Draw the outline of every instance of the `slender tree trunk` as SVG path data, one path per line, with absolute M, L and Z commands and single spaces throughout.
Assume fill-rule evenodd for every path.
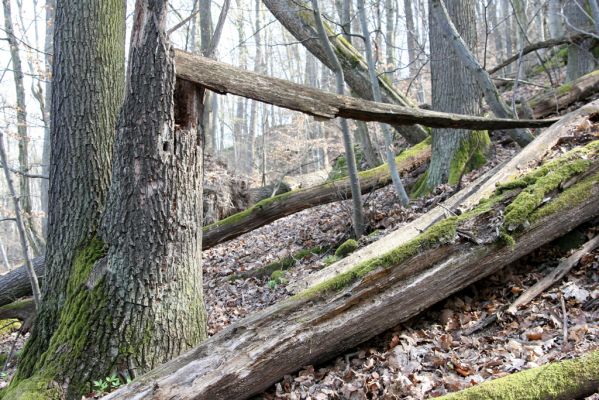
M 563 21 L 561 15 L 561 0 L 548 0 L 547 9 L 547 24 L 550 37 L 553 39 L 559 38 L 564 36 L 564 32 Z
M 35 390 L 43 399 L 59 389 L 44 382 L 56 381 L 66 398 L 79 398 L 90 390 L 89 381 L 111 375 L 134 377 L 153 368 L 195 345 L 206 336 L 201 278 L 201 222 L 202 208 L 201 140 L 197 130 L 203 93 L 196 85 L 185 81 L 175 82 L 174 58 L 165 34 L 166 0 L 137 0 L 130 49 L 126 95 L 116 130 L 112 179 L 99 234 L 86 245 L 75 251 L 73 270 L 68 278 L 67 297 L 60 312 L 60 322 L 46 350 L 31 371 L 33 375 L 28 381 L 22 370 L 14 386 L 5 394 L 9 399 L 21 397 L 23 390 Z M 122 19 L 107 13 L 104 23 Z M 114 1 L 116 10 L 123 12 L 123 3 Z M 63 57 L 59 48 L 56 59 Z
M 353 146 L 346 118 L 341 118 L 340 121 L 347 164 L 349 178 L 351 183 L 352 201 L 352 219 L 354 231 L 356 238 L 360 238 L 364 232 L 364 223 L 363 208 L 360 187 Z M 314 17 L 320 40 L 327 54 L 327 57 L 334 66 L 333 70 L 335 71 L 336 79 L 337 94 L 344 95 L 344 76 L 343 69 L 328 39 L 318 6 L 318 0 L 312 0 L 312 4 L 314 13 Z
M 429 20 L 431 55 L 432 105 L 433 110 L 474 115 L 479 114 L 480 91 L 473 75 L 464 65 L 448 43 L 432 11 Z M 484 154 L 489 143 L 487 131 L 472 132 L 464 130 L 433 129 L 431 162 L 417 190 L 417 194 L 427 193 L 438 185 L 445 183 L 452 185 L 458 184 L 463 173 L 469 169 L 477 167 L 484 162 Z M 476 27 L 475 0 L 465 0 L 460 2 L 447 2 L 447 11 L 460 35 L 471 51 L 476 47 L 477 38 Z M 432 9 L 432 1 L 428 6 Z
M 17 108 L 16 111 L 17 120 L 18 152 L 19 170 L 29 173 L 29 138 L 28 131 L 27 110 L 24 83 L 24 76 L 18 44 L 13 28 L 10 0 L 3 0 L 4 20 L 4 27 L 9 44 L 16 95 Z M 32 213 L 31 190 L 29 178 L 20 174 L 18 177 L 18 189 L 20 206 L 23 213 L 22 218 L 25 231 L 29 236 L 29 242 L 35 254 L 38 254 L 41 250 L 40 246 L 42 242 L 33 221 Z
M 579 43 L 568 46 L 568 56 L 566 78 L 567 81 L 572 81 L 594 70 L 597 64 L 597 61 L 591 51 L 594 40 L 590 38 Z M 585 31 L 593 31 L 593 25 L 587 16 L 584 10 L 587 1 L 581 0 L 569 0 L 565 3 L 564 10 L 564 15 L 566 19 L 566 24 L 568 32 L 575 34 L 577 29 L 581 29 Z
M 364 0 L 358 0 L 358 12 L 365 44 L 366 54 L 366 58 L 368 65 L 370 78 L 373 91 L 373 95 L 374 101 L 381 102 L 381 94 L 377 79 L 370 38 L 370 33 L 368 29 L 364 4 Z M 385 149 L 386 157 L 393 183 L 394 188 L 404 207 L 409 204 L 409 198 L 406 192 L 398 172 L 395 162 L 395 154 L 393 150 L 392 135 L 387 125 L 382 124 L 382 128 L 385 141 Z
M 420 72 L 420 58 L 417 54 L 417 34 L 414 19 L 412 5 L 412 0 L 403 0 L 406 21 L 407 37 L 408 58 L 409 66 L 409 74 L 411 79 L 416 79 L 417 81 L 416 88 L 418 94 L 421 90 L 421 80 L 417 79 L 417 76 Z M 424 103 L 424 99 L 419 96 L 418 100 L 420 103 Z
M 501 0 L 501 7 L 504 13 L 505 19 L 505 27 L 503 31 L 505 40 L 506 56 L 509 58 L 513 56 L 513 52 L 512 29 L 512 10 L 511 5 L 508 0 Z M 513 71 L 512 65 L 510 65 L 505 70 L 506 74 L 511 74 Z
M 385 38 L 386 60 L 386 65 L 384 69 L 388 71 L 387 75 L 392 82 L 394 82 L 395 71 L 393 70 L 396 68 L 395 63 L 395 10 L 395 6 L 394 4 L 395 0 L 385 0 L 385 25 L 386 31 Z
M 110 179 L 110 167 L 115 123 L 123 92 L 124 68 L 125 9 L 123 2 L 116 0 L 97 0 L 86 2 L 74 0 L 61 0 L 56 3 L 55 25 L 61 28 L 54 30 L 54 59 L 52 76 L 51 127 L 50 143 L 52 155 L 49 174 L 48 235 L 46 254 L 46 267 L 43 289 L 43 303 L 30 338 L 24 350 L 17 376 L 27 377 L 32 375 L 36 364 L 48 347 L 60 320 L 60 311 L 64 306 L 76 250 L 88 245 L 98 229 L 100 214 L 103 209 Z
M 45 84 L 44 119 L 47 123 L 44 128 L 44 132 L 42 156 L 42 174 L 49 177 L 50 165 L 50 141 L 51 127 L 50 120 L 51 101 L 52 95 L 51 91 L 52 85 L 52 56 L 56 0 L 46 0 L 45 7 L 45 42 L 44 46 L 45 56 Z M 48 204 L 49 180 L 44 179 L 40 181 L 41 208 L 44 214 L 42 221 L 42 235 L 47 242 Z

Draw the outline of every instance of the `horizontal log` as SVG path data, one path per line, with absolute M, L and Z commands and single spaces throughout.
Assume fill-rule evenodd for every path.
M 32 295 L 31 286 L 26 270 L 24 266 L 21 266 L 0 276 L 0 307 L 11 303 L 18 299 Z M 43 284 L 44 272 L 44 257 L 40 256 L 32 260 L 33 265 L 40 284 Z
M 471 116 L 439 112 L 370 101 L 338 95 L 317 89 L 241 69 L 221 62 L 184 52 L 180 50 L 175 50 L 177 77 L 194 82 L 220 94 L 232 94 L 252 99 L 308 114 L 321 119 L 330 119 L 341 117 L 366 121 L 375 121 L 393 124 L 407 125 L 418 124 L 432 127 L 455 128 L 463 128 L 476 130 L 487 129 L 506 129 L 524 127 L 545 127 L 555 123 L 557 119 L 537 120 L 516 120 Z
M 584 191 L 585 195 L 565 208 L 540 218 L 521 231 L 512 245 L 502 245 L 496 242 L 481 245 L 453 239 L 453 234 L 444 230 L 455 221 L 459 226 L 473 226 L 485 230 L 484 225 L 493 219 L 510 200 L 505 198 L 489 210 L 486 220 L 485 212 L 463 220 L 449 220 L 431 228 L 413 243 L 355 266 L 354 274 L 341 276 L 331 285 L 314 288 L 237 322 L 189 352 L 159 367 L 106 397 L 106 399 L 245 399 L 263 391 L 287 374 L 296 370 L 302 366 L 322 362 L 414 316 L 424 309 L 492 273 L 585 222 L 599 215 L 599 174 L 595 174 L 590 182 L 583 181 L 567 190 Z M 400 257 L 407 249 L 418 249 L 414 256 Z M 435 237 L 441 243 L 435 248 Z

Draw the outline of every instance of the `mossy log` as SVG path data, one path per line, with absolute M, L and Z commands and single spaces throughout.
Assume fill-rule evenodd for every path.
M 176 55 L 177 77 L 193 82 L 221 94 L 229 93 L 315 116 L 321 119 L 332 119 L 338 117 L 367 121 L 375 121 L 404 126 L 411 126 L 416 123 L 431 127 L 448 128 L 462 128 L 478 130 L 492 130 L 525 127 L 544 127 L 555 123 L 556 119 L 540 120 L 518 120 L 499 118 L 489 118 L 432 111 L 391 104 L 381 103 L 345 96 L 338 95 L 318 89 L 252 72 L 210 59 L 177 50 Z
M 583 101 L 595 94 L 599 92 L 599 70 L 596 70 L 577 79 L 573 82 L 564 84 L 556 89 L 550 89 L 531 98 L 528 102 L 533 112 L 534 118 L 544 118 L 550 115 L 555 114 L 568 107 L 575 102 L 579 101 Z
M 442 400 L 501 400 L 524 399 L 547 400 L 562 400 L 579 399 L 595 393 L 599 390 L 599 351 L 593 351 L 579 358 L 552 363 L 535 368 L 508 375 L 504 377 L 489 381 L 462 391 L 438 398 Z
M 295 190 L 263 200 L 248 209 L 205 227 L 203 233 L 203 250 L 215 245 L 232 239 L 281 218 L 315 206 L 346 199 L 351 197 L 351 190 L 349 178 L 342 178 L 310 188 Z M 430 157 L 430 145 L 427 140 L 406 150 L 395 158 L 399 173 L 411 170 L 425 163 Z M 359 173 L 361 192 L 366 193 L 385 186 L 391 183 L 391 178 L 387 164 Z
M 410 318 L 437 302 L 492 273 L 554 239 L 599 215 L 599 172 L 578 181 L 540 207 L 528 209 L 530 223 L 511 233 L 513 240 L 509 244 L 496 232 L 503 229 L 500 221 L 503 210 L 522 196 L 545 182 L 536 175 L 527 188 L 497 189 L 489 199 L 461 215 L 448 218 L 432 226 L 412 240 L 389 251 L 354 265 L 346 272 L 305 290 L 290 298 L 237 322 L 189 352 L 159 367 L 106 397 L 106 399 L 153 399 L 176 398 L 201 399 L 245 399 L 264 390 L 287 374 L 307 365 L 324 361 Z M 590 166 L 597 161 L 599 144 L 595 143 L 589 150 Z M 573 172 L 561 176 L 569 182 L 580 176 Z M 551 206 L 555 202 L 569 206 L 557 209 Z M 552 181 L 552 187 L 559 191 L 560 182 Z M 473 236 L 462 236 L 465 230 L 471 231 Z M 485 239 L 474 244 L 472 237 Z M 548 207 L 552 213 L 541 212 Z M 542 176 L 550 176 L 552 169 Z M 580 159 L 582 155 L 567 160 Z
M 543 159 L 548 150 L 558 143 L 561 138 L 571 135 L 579 126 L 586 125 L 595 115 L 599 115 L 599 101 L 594 101 L 575 111 L 564 116 L 560 121 L 541 133 L 538 137 L 504 165 L 499 166 L 480 177 L 474 182 L 422 216 L 371 244 L 358 250 L 342 260 L 297 282 L 293 282 L 289 285 L 290 289 L 297 292 L 348 270 L 352 265 L 389 251 L 397 246 L 413 239 L 426 229 L 452 212 L 458 212 L 462 209 L 471 207 L 485 197 L 489 196 L 495 189 L 497 183 L 508 180 Z

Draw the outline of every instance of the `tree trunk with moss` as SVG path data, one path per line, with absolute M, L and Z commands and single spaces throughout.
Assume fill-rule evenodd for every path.
M 447 42 L 439 25 L 431 13 L 429 20 L 431 54 L 435 56 L 431 57 L 432 109 L 439 111 L 475 115 L 480 113 L 480 92 L 473 74 L 466 68 Z M 471 169 L 479 167 L 485 160 L 484 155 L 489 144 L 489 137 L 486 131 L 471 132 L 467 130 L 433 129 L 431 133 L 432 139 L 432 153 L 429 167 L 416 190 L 416 194 L 425 194 L 444 182 L 454 186 L 459 183 L 463 173 Z M 475 0 L 466 0 L 462 2 L 447 2 L 447 10 L 456 28 L 464 41 L 471 50 L 475 48 L 477 39 L 475 19 Z
M 264 4 L 289 32 L 307 48 L 310 52 L 331 69 L 336 68 L 329 58 L 323 45 L 319 40 L 312 11 L 306 3 L 289 0 L 263 0 Z M 329 39 L 342 66 L 345 80 L 354 93 L 362 98 L 369 100 L 373 99 L 372 89 L 369 78 L 367 65 L 357 50 L 346 40 L 340 35 L 336 35 L 327 24 Z M 394 89 L 384 76 L 379 76 L 383 102 L 413 107 L 414 105 L 410 100 Z M 394 125 L 398 132 L 411 144 L 415 144 L 425 139 L 427 135 L 426 131 L 418 125 L 402 126 Z
M 136 398 L 153 399 L 176 398 L 210 399 L 249 398 L 268 388 L 284 376 L 302 367 L 327 360 L 410 318 L 446 297 L 491 274 L 535 249 L 599 215 L 599 141 L 595 141 L 532 170 L 500 187 L 487 199 L 460 215 L 447 218 L 430 227 L 410 241 L 354 264 L 347 271 L 306 289 L 292 297 L 233 324 L 192 351 L 160 367 L 125 387 L 109 395 L 107 399 Z M 579 383 L 581 378 L 568 374 L 563 379 Z M 557 192 L 549 202 L 544 203 L 545 195 Z M 572 186 L 560 192 L 565 182 Z M 596 379 L 595 374 L 586 374 L 585 378 Z
M 56 313 L 57 318 L 54 331 L 48 340 L 28 343 L 26 353 L 16 376 L 3 399 L 18 399 L 29 394 L 74 399 L 91 391 L 91 381 L 115 374 L 123 380 L 134 377 L 163 363 L 200 342 L 206 335 L 201 272 L 201 142 L 197 129 L 203 92 L 192 83 L 180 81 L 175 85 L 174 58 L 165 34 L 167 3 L 163 0 L 141 1 L 136 3 L 130 49 L 126 93 L 116 130 L 110 187 L 103 216 L 94 215 L 95 232 L 88 232 L 89 237 L 71 249 L 72 258 L 63 272 L 64 298 Z M 124 30 L 123 2 L 113 2 L 113 14 L 106 13 L 111 9 L 100 7 L 97 23 L 110 24 Z M 76 14 L 63 25 L 78 26 L 86 14 Z M 61 93 L 61 80 L 55 78 L 54 95 Z M 55 58 L 60 61 L 65 55 L 57 43 Z M 48 284 L 45 298 L 53 300 Z M 59 199 L 73 199 L 64 191 Z M 61 6 L 67 5 L 59 2 L 58 15 L 65 11 Z M 110 128 L 107 133 L 112 136 L 115 128 Z
M 597 61 L 592 51 L 595 40 L 591 38 L 587 38 L 579 43 L 568 45 L 568 52 L 566 78 L 567 81 L 572 81 L 594 70 L 597 65 Z M 567 31 L 572 34 L 577 34 L 579 30 L 588 31 L 594 31 L 594 26 L 590 19 L 590 9 L 586 0 L 569 0 L 565 2 L 563 11 L 566 22 Z

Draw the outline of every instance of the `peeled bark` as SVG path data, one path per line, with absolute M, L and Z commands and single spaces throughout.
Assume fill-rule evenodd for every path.
M 263 0 L 264 4 L 294 37 L 298 40 L 315 56 L 330 68 L 334 68 L 333 62 L 328 57 L 324 47 L 317 38 L 317 34 L 312 11 L 302 2 L 287 0 Z M 329 31 L 329 39 L 342 66 L 345 80 L 354 93 L 364 99 L 372 100 L 372 90 L 368 76 L 368 67 L 357 50 L 352 46 Z M 413 107 L 413 103 L 387 83 L 379 77 L 384 102 L 406 106 Z M 423 128 L 415 125 L 395 127 L 401 135 L 405 137 L 408 142 L 412 144 L 418 143 L 426 138 L 427 134 Z
M 320 119 L 330 119 L 341 117 L 366 121 L 375 121 L 398 125 L 419 123 L 427 126 L 475 129 L 506 129 L 518 127 L 547 127 L 558 120 L 513 120 L 498 118 L 488 118 L 439 112 L 374 102 L 336 94 L 237 68 L 217 61 L 180 51 L 176 51 L 177 76 L 182 79 L 192 81 L 213 91 L 222 94 L 229 93 L 312 115 Z
M 478 244 L 456 238 L 458 228 L 474 229 L 483 236 L 496 230 L 491 221 L 507 205 L 513 205 L 519 200 L 515 192 L 488 206 L 482 206 L 467 216 L 448 218 L 422 233 L 411 242 L 353 266 L 352 270 L 237 322 L 188 353 L 156 369 L 132 383 L 108 395 L 105 399 L 157 399 L 170 398 L 193 399 L 244 399 L 261 392 L 284 376 L 306 365 L 322 362 L 412 317 L 428 307 L 471 284 L 495 272 L 533 250 L 599 215 L 599 173 L 588 180 L 582 180 L 552 201 L 561 204 L 575 192 L 586 194 L 562 208 L 544 215 L 543 208 L 553 208 L 551 201 L 537 210 L 542 216 L 520 231 L 511 245 L 495 241 L 496 236 L 491 233 L 489 241 Z

